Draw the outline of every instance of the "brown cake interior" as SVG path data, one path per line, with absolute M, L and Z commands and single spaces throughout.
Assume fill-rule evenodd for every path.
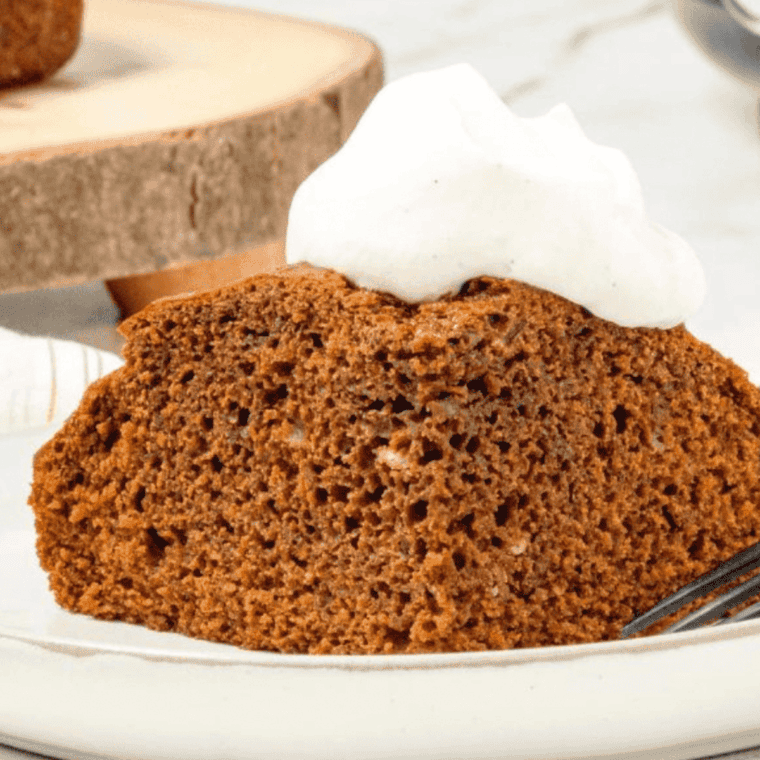
M 284 652 L 358 653 L 484 650 L 613 639 L 633 615 L 758 538 L 760 523 L 760 394 L 740 369 L 682 329 L 627 329 L 597 318 L 562 298 L 513 281 L 471 280 L 457 296 L 417 306 L 355 287 L 336 273 L 306 269 L 261 275 L 215 293 L 158 302 L 125 323 L 127 365 L 89 388 L 78 411 L 36 457 L 33 495 L 40 558 L 58 602 L 70 610 L 251 648 Z

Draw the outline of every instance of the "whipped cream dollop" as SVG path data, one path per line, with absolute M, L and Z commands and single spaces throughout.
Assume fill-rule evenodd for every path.
M 640 185 L 631 164 L 622 152 L 590 142 L 566 105 L 559 105 L 541 118 L 516 117 L 471 65 L 461 64 L 431 72 L 411 75 L 388 85 L 375 97 L 345 145 L 302 183 L 291 204 L 286 242 L 287 263 L 305 262 L 341 272 L 362 287 L 390 292 L 409 303 L 431 300 L 459 289 L 468 279 L 483 275 L 516 279 L 568 298 L 598 316 L 625 326 L 671 327 L 687 319 L 702 303 L 706 288 L 703 270 L 694 252 L 681 238 L 647 219 Z

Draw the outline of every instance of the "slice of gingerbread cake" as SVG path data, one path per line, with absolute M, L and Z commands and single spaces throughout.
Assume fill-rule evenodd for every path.
M 0 5 L 0 88 L 24 85 L 48 78 L 61 68 L 73 55 L 79 45 L 84 12 L 84 0 L 4 0 Z
M 471 280 L 456 295 L 417 305 L 356 286 L 336 272 L 298 267 L 253 278 L 218 292 L 157 302 L 124 324 L 126 365 L 90 387 L 76 413 L 36 457 L 31 501 L 36 517 L 39 556 L 58 602 L 68 610 L 260 650 L 300 653 L 369 653 L 483 650 L 615 639 L 630 617 L 760 537 L 760 393 L 741 370 L 683 329 L 627 328 L 599 318 L 559 296 L 513 281 L 485 277 Z

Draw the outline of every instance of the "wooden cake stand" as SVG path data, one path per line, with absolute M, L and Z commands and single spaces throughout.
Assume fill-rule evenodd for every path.
M 16 291 L 103 280 L 125 316 L 157 297 L 217 286 L 281 264 L 287 214 L 293 193 L 302 180 L 342 145 L 382 83 L 382 58 L 376 45 L 356 32 L 292 18 L 224 7 L 166 0 L 86 0 L 82 42 L 72 61 L 52 79 L 35 86 L 0 91 L 0 291 Z

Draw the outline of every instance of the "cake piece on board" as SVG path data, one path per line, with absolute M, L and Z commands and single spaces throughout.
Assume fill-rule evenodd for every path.
M 13 0 L 4 2 L 0 6 L 0 30 L 2 34 L 0 48 L 0 88 L 27 84 L 48 78 L 57 71 L 72 57 L 79 43 L 84 9 L 84 0 Z

